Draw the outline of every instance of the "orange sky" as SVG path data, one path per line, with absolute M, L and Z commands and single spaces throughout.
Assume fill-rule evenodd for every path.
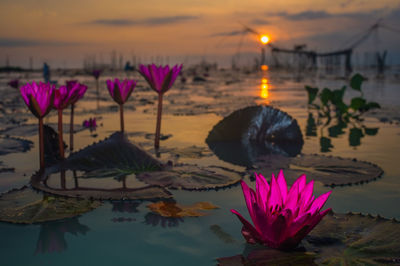
M 47 0 L 0 0 L 0 65 L 4 65 L 7 56 L 11 64 L 27 65 L 29 56 L 33 56 L 35 63 L 39 64 L 44 60 L 57 65 L 64 63 L 68 66 L 81 66 L 83 58 L 88 55 L 95 55 L 105 61 L 109 60 L 111 51 L 115 50 L 130 59 L 133 54 L 144 57 L 154 55 L 186 57 L 193 55 L 212 57 L 217 54 L 222 55 L 229 55 L 238 51 L 238 44 L 241 38 L 242 23 L 250 26 L 261 32 L 270 34 L 273 42 L 289 47 L 295 43 L 308 43 L 313 49 L 328 49 L 336 47 L 354 34 L 359 33 L 364 30 L 378 19 L 383 18 L 394 26 L 400 26 L 400 9 L 398 0 L 340 0 L 336 1 L 326 0 L 283 0 L 279 1 L 233 0 L 171 0 L 167 1 L 153 0 L 140 1 L 124 0 L 107 1 L 101 0 L 71 0 L 67 1 Z M 242 51 L 256 52 L 259 48 L 254 36 L 248 35 L 243 38 Z M 398 46 L 395 37 L 388 45 Z

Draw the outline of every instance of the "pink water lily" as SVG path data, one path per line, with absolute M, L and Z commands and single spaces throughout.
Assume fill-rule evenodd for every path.
M 86 85 L 82 84 L 75 80 L 69 80 L 71 81 L 66 81 L 66 85 L 68 92 L 69 90 L 70 98 L 70 104 L 72 105 L 76 103 L 79 99 L 83 98 L 83 97 L 86 92 L 88 87 Z
M 106 81 L 109 92 L 114 101 L 118 103 L 120 107 L 120 120 L 121 132 L 124 132 L 124 124 L 123 109 L 123 105 L 127 100 L 133 91 L 136 85 L 136 81 L 132 80 L 128 80 L 126 79 L 121 82 L 118 78 L 114 80 L 115 81 L 109 80 Z
M 174 82 L 182 69 L 182 65 L 176 65 L 171 68 L 168 65 L 164 66 L 156 66 L 155 63 L 147 66 L 143 65 L 139 65 L 139 72 L 146 80 L 154 91 L 158 92 L 158 106 L 156 127 L 155 140 L 154 145 L 157 150 L 159 148 L 160 134 L 161 127 L 162 105 L 163 94 L 171 88 Z
M 156 67 L 155 63 L 147 66 L 143 65 L 139 65 L 139 70 L 140 74 L 144 77 L 151 87 L 154 90 L 158 93 L 164 93 L 170 89 L 175 81 L 180 72 L 182 68 L 182 65 L 176 65 L 170 69 L 169 65 Z
M 39 82 L 39 84 L 33 81 L 32 83 L 28 83 L 25 85 L 21 86 L 20 91 L 25 103 L 34 115 L 38 118 L 43 118 L 47 114 L 48 114 L 53 106 L 55 86 L 49 83 L 45 83 Z
M 134 80 L 128 80 L 126 79 L 121 82 L 119 79 L 115 79 L 114 81 L 110 80 L 106 81 L 109 92 L 114 101 L 121 105 L 125 103 L 133 91 L 135 87 L 137 82 Z
M 100 75 L 102 71 L 98 69 L 96 69 L 92 71 L 92 74 L 96 80 L 99 79 Z
M 231 212 L 235 214 L 243 224 L 242 233 L 247 242 L 252 244 L 259 243 L 274 248 L 285 250 L 296 247 L 299 243 L 321 220 L 331 209 L 321 211 L 331 192 L 330 191 L 316 198 L 312 195 L 313 189 L 314 181 L 310 181 L 307 185 L 305 175 L 300 176 L 291 187 L 289 191 L 282 171 L 281 169 L 277 179 L 272 173 L 272 178 L 269 184 L 261 174 L 255 174 L 256 178 L 256 191 L 248 187 L 244 181 L 241 181 L 242 188 L 248 211 L 253 222 L 254 226 L 249 222 L 238 212 L 232 209 Z
M 39 122 L 39 144 L 40 166 L 40 170 L 44 170 L 45 165 L 44 158 L 44 147 L 43 124 L 43 117 L 49 113 L 53 106 L 55 86 L 48 83 L 44 83 L 40 82 L 39 84 L 33 81 L 32 83 L 28 83 L 20 88 L 21 94 L 25 103 L 34 115 L 38 118 Z

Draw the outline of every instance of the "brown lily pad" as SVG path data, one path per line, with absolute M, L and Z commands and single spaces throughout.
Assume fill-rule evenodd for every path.
M 147 205 L 147 206 L 151 211 L 160 215 L 163 217 L 177 218 L 186 217 L 198 217 L 206 215 L 205 213 L 200 211 L 204 210 L 208 210 L 217 209 L 218 207 L 208 202 L 199 202 L 189 206 L 180 205 L 175 202 L 170 201 L 168 202 L 164 201 L 160 201 Z
M 239 182 L 242 178 L 240 174 L 229 169 L 215 166 L 205 167 L 201 167 L 194 165 L 178 165 L 169 170 L 141 173 L 137 175 L 138 179 L 148 184 L 177 189 L 197 190 L 206 189 L 212 189 L 230 186 Z
M 247 245 L 243 255 L 239 255 L 217 259 L 220 266 L 227 265 L 321 265 L 400 265 L 400 259 L 400 224 L 398 221 L 385 219 L 380 217 L 375 217 L 349 213 L 350 214 L 334 214 L 332 213 L 327 215 L 303 242 L 303 247 L 287 252 L 275 250 L 261 246 L 253 246 Z
M 27 224 L 58 220 L 77 216 L 90 211 L 100 206 L 102 204 L 98 201 L 77 199 L 72 198 L 56 197 L 41 194 L 27 187 L 23 187 L 22 189 L 13 190 L 1 195 L 0 200 L 0 221 L 6 222 Z
M 305 154 L 293 158 L 275 155 L 271 156 L 260 156 L 255 164 L 255 168 L 248 172 L 252 175 L 255 172 L 263 174 L 266 178 L 270 177 L 272 173 L 277 174 L 281 168 L 285 170 L 285 177 L 288 183 L 293 183 L 300 175 L 305 174 L 310 178 L 323 183 L 324 185 L 329 186 L 347 185 L 358 184 L 375 180 L 383 175 L 383 170 L 378 166 L 371 163 L 354 159 L 348 159 L 339 157 L 318 155 L 303 155 Z

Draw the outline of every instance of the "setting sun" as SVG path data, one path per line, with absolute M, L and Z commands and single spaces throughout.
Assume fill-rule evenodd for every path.
M 260 37 L 260 41 L 264 44 L 265 44 L 269 43 L 270 39 L 267 35 L 263 35 Z

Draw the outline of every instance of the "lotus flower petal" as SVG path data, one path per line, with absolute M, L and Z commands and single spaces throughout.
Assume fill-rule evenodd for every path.
M 281 170 L 277 178 L 273 174 L 269 184 L 262 175 L 256 173 L 256 192 L 252 189 L 243 181 L 241 181 L 242 189 L 248 211 L 254 226 L 235 210 L 231 210 L 232 213 L 236 214 L 243 225 L 242 233 L 247 242 L 252 244 L 259 243 L 270 247 L 284 250 L 294 248 L 321 220 L 331 209 L 320 212 L 331 193 L 327 192 L 316 198 L 312 195 L 313 191 L 314 181 L 310 181 L 307 185 L 305 175 L 299 176 L 288 192 L 286 180 Z
M 156 67 L 155 63 L 147 66 L 143 65 L 139 65 L 139 72 L 146 80 L 149 84 L 153 90 L 160 94 L 162 94 L 169 90 L 172 86 L 180 72 L 182 68 L 182 65 L 176 65 L 170 69 L 170 65 Z
M 55 86 L 49 83 L 45 83 L 39 82 L 39 84 L 33 81 L 32 83 L 28 83 L 20 88 L 20 91 L 25 103 L 31 111 L 37 118 L 41 118 L 45 116 L 51 109 L 53 105 L 54 99 L 54 94 Z
M 134 80 L 128 80 L 126 79 L 121 82 L 118 78 L 113 81 L 111 80 L 107 80 L 106 82 L 110 95 L 114 100 L 116 102 L 121 105 L 125 103 L 133 91 L 136 86 L 136 81 Z

